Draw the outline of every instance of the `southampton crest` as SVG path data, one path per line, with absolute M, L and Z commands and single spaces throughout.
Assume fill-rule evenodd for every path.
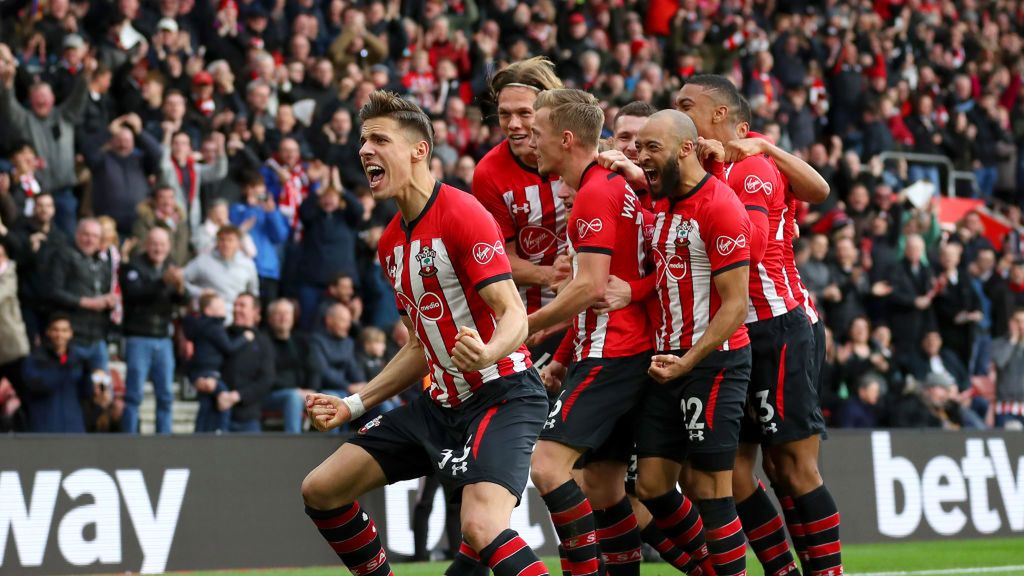
M 424 245 L 415 257 L 420 266 L 419 275 L 423 277 L 434 277 L 437 273 L 437 269 L 434 262 L 437 254 L 429 245 Z

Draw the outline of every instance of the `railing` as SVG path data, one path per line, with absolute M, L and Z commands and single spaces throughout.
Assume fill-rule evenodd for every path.
M 973 172 L 956 170 L 951 160 L 947 156 L 895 151 L 885 151 L 878 156 L 883 163 L 893 160 L 903 160 L 910 164 L 921 164 L 938 166 L 945 175 L 946 189 L 946 195 L 950 197 L 956 196 L 956 181 L 970 181 L 972 190 L 976 190 L 976 178 Z

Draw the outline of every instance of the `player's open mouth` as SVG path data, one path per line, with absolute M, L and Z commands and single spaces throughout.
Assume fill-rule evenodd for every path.
M 375 164 L 367 164 L 364 168 L 370 183 L 371 188 L 376 187 L 383 179 L 385 175 L 385 171 L 383 167 Z
M 516 135 L 509 135 L 508 138 L 511 141 L 517 143 L 522 143 L 528 139 L 528 135 L 522 134 L 518 134 Z
M 659 175 L 658 171 L 653 169 L 644 169 L 644 172 L 647 177 L 649 183 L 654 184 L 658 181 Z

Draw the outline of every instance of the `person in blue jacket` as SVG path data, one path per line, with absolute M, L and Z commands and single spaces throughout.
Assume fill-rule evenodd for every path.
M 54 313 L 50 318 L 46 329 L 44 344 L 33 352 L 23 364 L 23 377 L 29 416 L 29 431 L 43 433 L 86 433 L 83 412 L 83 402 L 88 401 L 95 393 L 95 385 L 92 380 L 90 367 L 85 357 L 69 346 L 73 333 L 70 318 L 65 313 Z
M 242 183 L 241 194 L 241 202 L 233 205 L 230 211 L 230 222 L 249 234 L 256 248 L 255 262 L 257 269 L 261 299 L 266 303 L 278 298 L 281 275 L 281 248 L 289 237 L 290 225 L 287 219 L 277 208 L 273 196 L 269 195 L 263 178 L 257 174 L 253 174 Z

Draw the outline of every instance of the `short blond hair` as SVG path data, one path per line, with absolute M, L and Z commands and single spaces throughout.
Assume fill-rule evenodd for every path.
M 538 96 L 534 104 L 534 109 L 538 111 L 544 108 L 550 108 L 550 121 L 557 132 L 567 131 L 572 132 L 582 145 L 588 148 L 597 149 L 599 145 L 599 139 L 605 119 L 604 114 L 600 107 L 598 99 L 590 93 L 576 89 L 563 89 L 544 90 Z
M 532 88 L 539 92 L 544 90 L 559 89 L 563 87 L 562 81 L 557 76 L 554 65 L 547 57 L 537 56 L 510 64 L 496 73 L 490 80 L 490 87 L 493 100 L 497 103 L 498 97 L 503 89 L 510 86 L 518 86 Z

